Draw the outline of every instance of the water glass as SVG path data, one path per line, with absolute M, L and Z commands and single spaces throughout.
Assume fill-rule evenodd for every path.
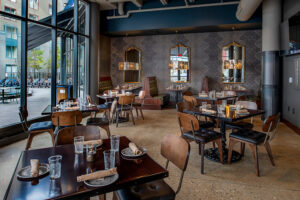
M 74 143 L 75 153 L 83 153 L 83 148 L 84 136 L 76 136 L 78 137 L 74 137 Z
M 222 100 L 222 105 L 224 109 L 226 108 L 227 104 L 227 100 Z
M 217 107 L 218 114 L 219 113 L 223 113 L 223 105 L 218 104 Z
M 207 107 L 207 102 L 202 102 L 202 109 L 206 109 Z
M 61 177 L 61 164 L 62 156 L 60 155 L 54 155 L 56 156 L 52 156 L 48 158 L 49 166 L 49 170 L 50 178 L 52 179 L 56 179 Z
M 60 102 L 59 106 L 61 110 L 65 110 L 65 103 L 64 102 Z
M 112 135 L 110 136 L 111 150 L 118 151 L 119 151 L 120 137 L 120 135 Z
M 104 156 L 104 161 L 105 169 L 110 169 L 115 167 L 115 157 L 116 151 L 111 149 L 112 150 L 106 150 L 103 152 Z
M 236 111 L 239 112 L 241 108 L 241 106 L 242 105 L 238 104 L 236 106 Z

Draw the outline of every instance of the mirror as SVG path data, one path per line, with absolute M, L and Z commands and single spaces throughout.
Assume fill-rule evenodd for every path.
M 125 51 L 125 62 L 134 63 L 139 65 L 138 70 L 124 70 L 123 72 L 123 76 L 124 82 L 129 83 L 136 83 L 141 82 L 141 73 L 142 69 L 141 60 L 141 50 L 138 49 L 134 47 L 131 47 Z
M 190 81 L 190 48 L 185 46 L 181 44 L 179 44 L 170 49 L 170 58 L 169 63 L 170 75 L 170 79 L 172 83 L 185 83 Z
M 245 54 L 245 47 L 237 43 L 234 42 L 230 44 L 224 47 L 223 46 L 222 55 L 222 73 L 223 83 L 244 83 L 244 66 L 245 58 L 244 60 Z

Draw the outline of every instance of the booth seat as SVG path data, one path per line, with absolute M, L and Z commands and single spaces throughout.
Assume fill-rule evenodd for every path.
M 112 82 L 111 77 L 100 77 L 99 84 L 99 94 L 104 94 L 102 93 L 106 90 L 112 90 L 113 88 L 113 86 Z
M 145 92 L 145 98 L 143 104 L 143 109 L 159 110 L 161 109 L 168 104 L 170 99 L 170 95 L 168 94 L 159 94 L 157 85 L 157 81 L 156 77 L 145 77 L 143 80 L 143 89 Z

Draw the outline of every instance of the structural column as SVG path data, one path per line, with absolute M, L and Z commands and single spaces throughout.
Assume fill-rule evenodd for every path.
M 98 94 L 98 90 L 99 62 L 99 52 L 100 32 L 100 9 L 98 4 L 96 3 L 91 3 L 90 6 L 90 11 L 91 15 L 90 20 L 90 61 L 89 80 L 89 90 L 91 98 L 96 102 L 98 101 L 96 95 Z
M 265 111 L 265 117 L 275 114 L 280 112 L 281 103 L 281 92 L 280 59 L 279 55 L 280 45 L 280 33 L 281 11 L 281 0 L 263 0 L 263 9 L 262 13 L 263 17 L 262 24 L 262 71 L 262 98 L 263 108 Z

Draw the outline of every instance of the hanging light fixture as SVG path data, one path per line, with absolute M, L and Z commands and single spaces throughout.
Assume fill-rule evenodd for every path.
M 125 70 L 123 71 L 130 70 L 140 70 L 140 65 L 139 63 L 131 62 L 119 62 L 119 70 Z

